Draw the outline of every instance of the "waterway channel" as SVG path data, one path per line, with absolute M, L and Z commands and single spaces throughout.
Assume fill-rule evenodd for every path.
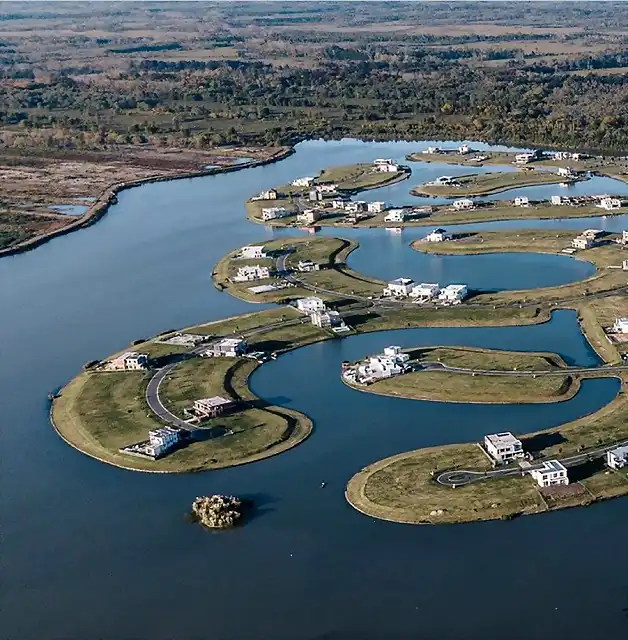
M 556 350 L 574 364 L 596 362 L 594 353 L 582 338 L 572 312 L 557 312 L 549 323 L 531 327 L 408 330 L 361 336 L 309 346 L 263 366 L 252 379 L 253 389 L 262 396 L 310 414 L 316 430 L 305 443 L 286 453 L 249 466 L 195 475 L 159 476 L 127 472 L 94 461 L 68 447 L 55 436 L 48 421 L 47 393 L 62 385 L 86 362 L 124 347 L 137 337 L 256 309 L 211 287 L 211 267 L 230 249 L 276 236 L 277 232 L 245 222 L 244 198 L 302 175 L 311 175 L 326 166 L 404 155 L 431 143 L 308 142 L 281 163 L 208 178 L 158 183 L 120 193 L 119 202 L 97 225 L 59 238 L 28 253 L 0 259 L 0 439 L 2 444 L 3 636 L 11 640 L 44 638 L 215 638 L 217 640 L 324 638 L 328 640 L 500 638 L 505 628 L 510 639 L 622 637 L 628 628 L 627 558 L 628 501 L 624 498 L 587 508 L 501 522 L 445 527 L 407 527 L 370 519 L 354 511 L 344 501 L 343 488 L 350 475 L 376 459 L 413 447 L 472 440 L 489 430 L 509 429 L 518 433 L 559 424 L 603 407 L 617 392 L 617 381 L 587 380 L 575 399 L 553 405 L 496 406 L 411 402 L 350 391 L 339 380 L 339 362 L 358 358 L 390 344 L 464 344 L 530 350 Z M 184 521 L 184 513 L 195 495 L 230 492 L 255 498 L 258 509 L 254 521 L 239 530 L 213 535 Z M 399 270 L 420 264 L 419 254 L 411 253 L 406 243 L 425 232 L 416 228 L 391 241 L 384 230 L 342 231 L 360 236 L 361 248 L 351 257 L 357 269 L 381 241 L 391 255 L 403 252 Z M 499 288 L 504 282 L 491 278 L 491 267 L 485 264 L 479 277 L 473 259 L 465 263 L 463 281 L 477 280 L 484 288 Z M 584 220 L 512 223 L 511 227 L 581 228 L 600 225 Z M 583 263 L 565 259 L 564 278 L 579 279 Z M 457 279 L 462 272 L 415 274 L 418 279 Z M 545 287 L 547 266 L 526 265 Z M 508 223 L 475 224 L 474 229 L 507 228 Z M 493 263 L 493 276 L 508 262 Z M 612 218 L 612 224 L 626 226 L 626 219 Z

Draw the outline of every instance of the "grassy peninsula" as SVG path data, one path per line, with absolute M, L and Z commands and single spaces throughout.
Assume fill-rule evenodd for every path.
M 475 175 L 475 174 L 459 176 L 455 177 L 455 183 L 442 185 L 429 183 L 417 186 L 411 189 L 410 194 L 420 196 L 457 197 L 470 197 L 494 194 L 511 189 L 542 184 L 557 184 L 568 180 L 550 171 L 522 170 L 506 171 Z
M 472 470 L 483 472 L 491 468 L 488 459 L 475 444 L 458 444 L 409 451 L 371 464 L 352 477 L 346 487 L 346 498 L 356 509 L 369 516 L 391 521 L 415 524 L 454 523 L 496 519 L 504 519 L 590 503 L 628 493 L 628 475 L 624 470 L 614 471 L 607 469 L 597 460 L 569 468 L 571 485 L 578 485 L 566 498 L 551 498 L 541 493 L 533 479 L 528 476 L 517 475 L 482 480 L 454 489 L 440 485 L 434 479 L 443 470 Z M 613 401 L 595 413 L 555 428 L 520 436 L 526 450 L 532 450 L 539 459 L 561 458 L 628 438 L 628 397 L 625 392 L 628 376 L 621 374 L 622 390 Z

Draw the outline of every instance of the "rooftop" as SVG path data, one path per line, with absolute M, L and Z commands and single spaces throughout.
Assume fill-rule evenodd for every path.
M 537 470 L 544 473 L 547 472 L 553 472 L 566 471 L 566 468 L 557 460 L 550 460 L 548 461 L 544 461 L 542 467 Z
M 491 434 L 484 437 L 495 446 L 499 447 L 517 445 L 521 445 L 521 441 L 514 436 L 511 432 L 504 432 L 496 434 Z
M 389 284 L 394 285 L 406 285 L 410 284 L 414 281 L 413 280 L 409 278 L 399 278 L 389 282 Z
M 214 397 L 204 398 L 198 399 L 196 402 L 204 405 L 208 407 L 217 407 L 232 403 L 233 401 L 220 396 L 212 396 Z
M 240 338 L 226 338 L 219 340 L 216 344 L 216 346 L 234 347 L 239 345 L 243 342 L 245 342 Z

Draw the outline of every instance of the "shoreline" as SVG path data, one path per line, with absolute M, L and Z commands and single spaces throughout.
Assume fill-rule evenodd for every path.
M 26 240 L 12 247 L 0 249 L 0 258 L 11 256 L 26 252 L 44 244 L 53 239 L 88 227 L 101 220 L 116 201 L 117 195 L 126 190 L 152 183 L 171 181 L 190 178 L 205 177 L 252 168 L 280 161 L 295 153 L 294 145 L 279 151 L 268 158 L 240 164 L 195 171 L 189 171 L 169 175 L 153 176 L 112 184 L 105 188 L 93 203 L 91 203 L 86 212 L 76 220 L 61 228 Z

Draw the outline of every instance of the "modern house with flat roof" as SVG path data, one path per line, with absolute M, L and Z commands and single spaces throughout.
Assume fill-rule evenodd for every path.
M 442 242 L 450 238 L 449 237 L 445 229 L 441 228 L 436 228 L 432 232 L 425 236 L 424 240 L 427 242 Z
M 247 349 L 247 344 L 245 340 L 240 338 L 224 338 L 211 345 L 208 349 L 201 353 L 202 356 L 209 357 L 237 357 L 244 354 Z
M 611 330 L 616 333 L 620 333 L 624 334 L 628 333 L 628 318 L 617 318 Z
M 524 457 L 524 453 L 521 441 L 514 436 L 511 432 L 502 432 L 502 433 L 486 435 L 484 438 L 484 448 L 496 464 L 502 464 L 510 462 L 516 459 Z
M 535 479 L 540 487 L 546 487 L 558 485 L 569 485 L 569 480 L 566 467 L 556 459 L 543 462 L 541 467 L 530 471 L 530 475 Z
M 164 455 L 175 446 L 181 439 L 181 430 L 166 426 L 165 426 L 149 431 L 149 443 L 147 449 L 147 453 L 150 454 L 156 459 Z
M 311 320 L 313 325 L 323 329 L 328 328 L 333 330 L 345 328 L 346 326 L 338 311 L 315 311 L 310 314 Z
M 440 290 L 439 296 L 439 300 L 449 303 L 460 303 L 468 294 L 468 289 L 466 285 L 460 284 L 450 284 Z
M 297 215 L 297 222 L 301 224 L 313 224 L 319 220 L 320 220 L 323 215 L 322 211 L 319 209 L 306 209 L 301 213 Z
M 371 202 L 367 203 L 367 208 L 368 212 L 373 213 L 379 213 L 383 212 L 386 208 L 386 202 L 382 201 Z
M 233 279 L 236 282 L 243 282 L 270 278 L 271 273 L 269 267 L 258 265 L 247 266 L 239 267 Z
M 384 218 L 384 222 L 393 222 L 400 223 L 405 221 L 405 213 L 404 209 L 390 209 Z
M 528 197 L 523 196 L 519 196 L 514 199 L 514 204 L 515 206 L 528 207 L 530 203 Z
M 468 198 L 464 198 L 462 199 L 454 200 L 452 204 L 454 210 L 471 210 L 475 208 L 475 204 L 473 200 Z
M 619 469 L 628 466 L 628 446 L 621 446 L 607 452 L 606 457 L 606 461 L 608 466 L 613 469 Z
M 620 199 L 616 198 L 609 197 L 605 197 L 600 199 L 599 203 L 596 206 L 605 210 L 613 210 L 618 209 L 622 207 L 622 203 Z
M 125 352 L 108 362 L 107 368 L 111 370 L 124 370 L 128 371 L 135 370 L 145 370 L 148 366 L 148 355 L 136 352 Z
M 267 221 L 280 218 L 292 216 L 294 212 L 284 207 L 266 207 L 261 209 L 261 215 L 263 221 Z
M 582 250 L 590 248 L 594 245 L 594 240 L 590 237 L 582 234 L 572 239 L 572 244 L 573 248 Z
M 431 300 L 437 297 L 440 291 L 440 286 L 436 283 L 422 283 L 413 287 L 409 294 L 411 298 L 416 298 L 420 300 Z
M 415 284 L 413 280 L 408 278 L 399 278 L 389 282 L 387 286 L 385 287 L 383 292 L 385 296 L 398 296 L 403 297 L 408 296 Z
M 298 299 L 296 303 L 297 309 L 303 313 L 308 314 L 319 311 L 325 311 L 326 307 L 325 302 L 319 297 L 313 296 Z
M 246 246 L 242 247 L 238 256 L 237 257 L 241 259 L 264 259 L 269 257 L 265 251 L 263 246 Z
M 211 397 L 195 400 L 192 407 L 188 412 L 197 417 L 203 419 L 214 418 L 223 413 L 228 409 L 232 408 L 235 404 L 233 400 L 218 396 Z

